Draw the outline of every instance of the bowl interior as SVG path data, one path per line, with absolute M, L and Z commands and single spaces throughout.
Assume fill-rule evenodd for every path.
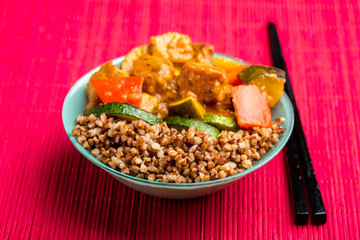
M 64 102 L 62 112 L 63 123 L 66 133 L 73 144 L 82 155 L 101 168 L 112 174 L 129 180 L 133 180 L 148 184 L 160 186 L 170 186 L 176 188 L 182 188 L 216 184 L 233 180 L 244 176 L 251 172 L 252 172 L 264 165 L 277 155 L 285 145 L 289 138 L 293 128 L 294 120 L 294 115 L 292 105 L 286 93 L 284 92 L 279 102 L 271 110 L 273 119 L 280 117 L 285 117 L 286 121 L 281 124 L 285 129 L 285 133 L 280 138 L 278 142 L 274 144 L 274 147 L 268 151 L 265 155 L 250 168 L 240 173 L 221 179 L 213 180 L 208 182 L 192 183 L 172 183 L 154 182 L 133 177 L 134 176 L 127 175 L 113 169 L 99 161 L 91 155 L 89 151 L 82 147 L 82 145 L 78 143 L 76 137 L 72 136 L 71 132 L 75 127 L 75 120 L 78 115 L 82 114 L 87 102 L 85 87 L 91 75 L 95 72 L 99 70 L 100 66 L 87 73 L 76 82 L 67 95 Z M 124 57 L 121 57 L 116 59 L 112 60 L 115 65 L 119 67 Z M 215 56 L 226 57 L 238 61 L 239 60 L 223 54 L 215 53 Z

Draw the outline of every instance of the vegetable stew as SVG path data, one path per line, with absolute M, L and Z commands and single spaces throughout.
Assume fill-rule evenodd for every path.
M 285 118 L 279 118 L 272 121 L 271 109 L 279 100 L 283 91 L 285 80 L 283 71 L 276 68 L 259 65 L 247 65 L 225 58 L 213 58 L 214 47 L 207 43 L 192 43 L 190 37 L 183 34 L 170 32 L 162 35 L 151 37 L 149 44 L 136 47 L 127 54 L 119 68 L 110 62 L 106 63 L 92 75 L 86 87 L 88 104 L 84 110 L 84 116 L 77 116 L 76 126 L 72 133 L 85 148 L 90 150 L 92 155 L 105 164 L 124 173 L 152 181 L 171 182 L 178 183 L 208 181 L 236 174 L 252 166 L 253 162 L 258 160 L 268 151 L 284 132 L 281 123 Z

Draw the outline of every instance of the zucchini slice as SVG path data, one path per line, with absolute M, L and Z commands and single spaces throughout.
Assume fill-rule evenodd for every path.
M 161 124 L 163 123 L 163 121 L 150 113 L 143 110 L 139 108 L 129 104 L 113 102 L 114 103 L 109 103 L 101 105 L 99 105 L 95 107 L 90 110 L 89 114 L 100 115 L 104 113 L 118 117 L 118 118 L 130 121 L 141 119 L 150 124 L 150 125 Z
M 200 120 L 202 120 L 205 113 L 206 112 L 203 106 L 196 100 L 192 97 L 189 97 L 170 104 L 168 106 L 170 110 L 173 114 L 179 115 L 186 118 L 190 118 Z
M 186 118 L 190 118 L 200 120 L 204 118 L 205 111 L 206 112 L 204 107 L 197 101 L 192 97 L 188 97 L 176 102 L 171 103 L 168 105 L 170 110 L 173 114 L 179 115 Z
M 220 130 L 213 126 L 207 124 L 203 122 L 192 119 L 184 118 L 177 116 L 173 117 L 171 117 L 165 120 L 168 125 L 173 127 L 183 129 L 187 129 L 191 127 L 193 127 L 197 130 L 202 130 L 206 133 L 213 137 L 218 138 L 219 133 L 220 135 Z
M 229 117 L 221 116 L 214 114 L 208 113 L 210 114 L 205 114 L 204 117 L 203 122 L 207 124 L 211 125 L 218 128 L 218 129 L 223 130 L 233 131 L 235 132 L 239 130 L 240 129 L 235 119 Z
M 253 65 L 243 70 L 239 73 L 237 77 L 241 79 L 244 83 L 248 83 L 252 80 L 259 77 L 274 77 L 285 81 L 285 72 L 281 69 L 269 66 L 257 65 Z

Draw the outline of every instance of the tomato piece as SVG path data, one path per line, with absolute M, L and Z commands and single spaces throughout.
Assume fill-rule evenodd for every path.
M 267 96 L 265 92 L 260 90 L 257 86 L 253 85 L 240 85 L 232 87 L 232 99 L 238 124 L 240 128 L 248 129 L 255 127 L 272 127 L 271 113 L 269 103 Z
M 94 87 L 96 92 L 100 98 L 103 103 L 109 103 L 114 102 L 131 104 L 139 107 L 141 102 L 143 78 L 139 76 L 133 76 L 129 77 L 114 78 L 100 79 L 95 79 L 91 82 Z

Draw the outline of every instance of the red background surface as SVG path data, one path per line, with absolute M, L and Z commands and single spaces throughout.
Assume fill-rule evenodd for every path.
M 81 0 L 63 1 L 25 1 L 1 0 L 0 15 L 0 109 L 2 114 L 0 128 L 0 239 L 69 239 L 76 238 L 97 239 L 104 238 L 131 239 L 135 238 L 184 239 L 359 239 L 360 209 L 359 157 L 360 95 L 360 47 L 360 3 L 355 1 L 328 0 L 316 1 L 299 0 L 257 1 L 201 1 L 197 0 L 171 1 L 85 1 Z M 127 53 L 132 47 L 147 43 L 152 35 L 173 31 L 189 34 L 194 41 L 210 42 L 215 45 L 216 51 L 242 58 L 252 63 L 271 64 L 269 45 L 265 26 L 268 20 L 276 21 L 310 151 L 328 214 L 328 222 L 323 226 L 295 226 L 289 196 L 289 186 L 284 155 L 280 154 L 267 165 L 224 190 L 203 198 L 181 201 L 160 199 L 141 194 L 121 184 L 81 156 L 67 138 L 62 125 L 61 108 L 67 92 L 80 76 L 99 64 Z

